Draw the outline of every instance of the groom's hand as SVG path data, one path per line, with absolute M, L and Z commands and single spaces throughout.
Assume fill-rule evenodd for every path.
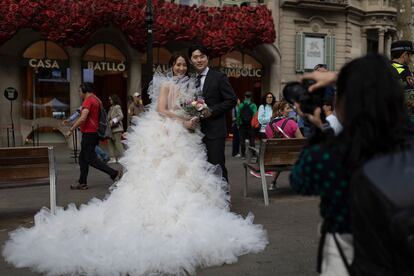
M 207 118 L 213 115 L 212 114 L 212 113 L 210 109 L 208 108 L 202 110 L 202 113 L 201 117 L 203 118 Z

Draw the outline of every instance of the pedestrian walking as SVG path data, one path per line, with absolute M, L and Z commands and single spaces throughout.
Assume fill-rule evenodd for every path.
M 108 123 L 111 128 L 111 137 L 108 141 L 108 147 L 109 151 L 110 159 L 108 163 L 113 163 L 118 162 L 119 158 L 123 156 L 124 150 L 122 142 L 121 143 L 122 138 L 122 134 L 124 130 L 122 121 L 124 117 L 121 106 L 121 101 L 119 97 L 114 94 L 109 97 L 110 108 L 108 114 Z
M 88 189 L 87 180 L 89 169 L 89 165 L 109 175 L 112 180 L 116 181 L 121 178 L 122 174 L 121 170 L 118 171 L 113 169 L 101 161 L 97 156 L 95 150 L 96 145 L 99 143 L 99 137 L 97 131 L 99 124 L 99 120 L 100 108 L 103 108 L 102 103 L 94 93 L 95 89 L 93 83 L 85 82 L 80 86 L 79 91 L 80 96 L 83 100 L 81 113 L 80 116 L 71 127 L 67 134 L 69 137 L 78 126 L 82 134 L 81 149 L 79 156 L 80 176 L 77 184 L 70 185 L 71 189 L 76 189 L 83 190 Z
M 232 156 L 235 157 L 240 157 L 240 138 L 238 122 L 238 107 L 240 104 L 240 99 L 237 99 L 237 104 L 232 110 L 232 135 L 233 133 L 232 142 Z
M 102 161 L 106 164 L 109 160 L 109 155 L 101 148 L 99 144 L 95 146 L 95 151 L 98 157 Z M 76 111 L 71 114 L 69 118 L 62 121 L 62 125 L 69 125 L 67 124 L 72 123 L 79 117 L 81 113 L 82 106 L 80 106 Z
M 255 132 L 251 125 L 251 121 L 253 117 L 253 115 L 257 112 L 257 108 L 256 104 L 251 101 L 252 93 L 253 92 L 247 91 L 245 93 L 245 97 L 244 101 L 240 104 L 238 109 L 238 113 L 240 124 L 239 128 L 241 148 L 241 153 L 242 159 L 246 159 L 246 139 L 250 140 L 249 141 L 249 146 L 255 147 Z M 252 156 L 255 156 L 255 152 L 251 150 Z

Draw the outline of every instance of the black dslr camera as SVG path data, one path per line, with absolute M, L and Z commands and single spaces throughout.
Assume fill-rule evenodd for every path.
M 321 88 L 316 90 L 309 94 L 308 87 L 315 83 L 314 81 L 310 80 L 303 80 L 302 83 L 298 82 L 291 82 L 287 83 L 283 90 L 283 96 L 286 101 L 291 104 L 298 103 L 303 113 L 309 114 L 313 114 L 316 108 L 318 107 L 322 108 L 325 95 L 325 88 Z M 324 117 L 322 111 L 321 116 Z

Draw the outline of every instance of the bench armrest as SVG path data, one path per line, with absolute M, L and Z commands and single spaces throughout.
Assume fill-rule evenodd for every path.
M 252 150 L 253 151 L 258 155 L 259 153 L 259 149 L 258 149 L 254 147 L 249 146 L 248 149 Z
M 255 156 L 252 156 L 251 152 L 254 152 L 255 154 L 256 161 L 253 163 L 257 163 L 258 162 L 259 154 L 259 149 L 258 149 L 254 147 L 249 146 L 248 149 L 248 163 L 252 163 L 252 158 Z

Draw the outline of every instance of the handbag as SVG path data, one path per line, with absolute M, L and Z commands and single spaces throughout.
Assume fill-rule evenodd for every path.
M 254 129 L 258 129 L 260 128 L 260 124 L 258 120 L 258 112 L 256 112 L 253 116 L 252 120 L 251 121 L 251 127 Z

